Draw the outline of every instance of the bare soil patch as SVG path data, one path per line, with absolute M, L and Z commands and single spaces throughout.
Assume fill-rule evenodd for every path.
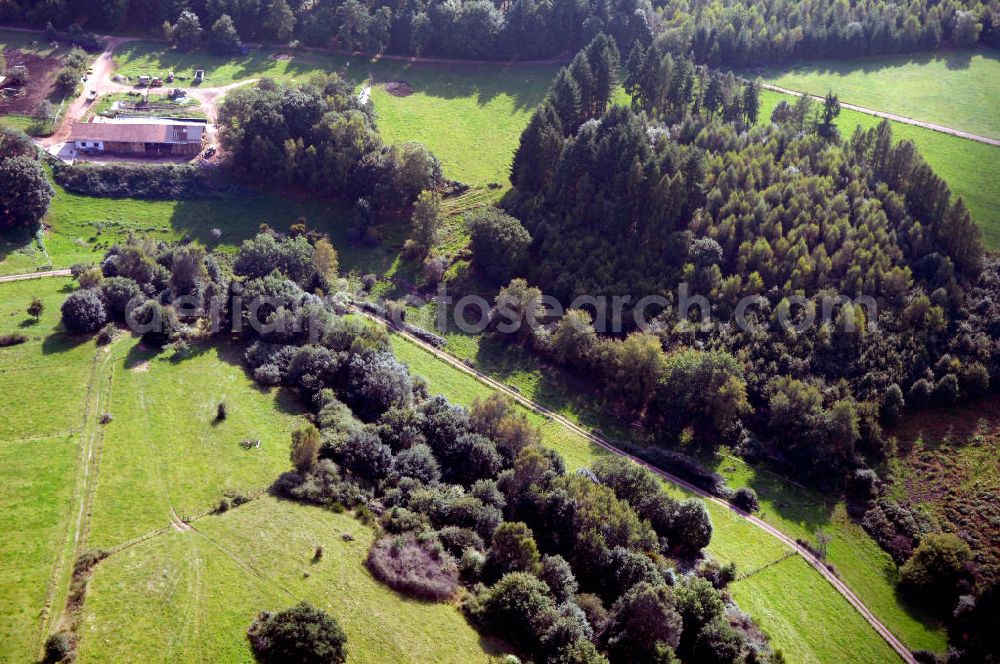
M 271 57 L 277 61 L 289 61 L 293 60 L 294 56 L 292 54 L 284 53 L 273 54 Z
M 18 95 L 11 97 L 4 95 L 0 97 L 0 114 L 15 114 L 30 115 L 42 100 L 49 98 L 54 89 L 54 82 L 62 63 L 59 58 L 45 57 L 23 52 L 17 49 L 5 49 L 4 54 L 8 67 L 23 65 L 28 68 L 29 78 L 29 83 Z
M 406 97 L 412 95 L 415 91 L 413 87 L 404 81 L 391 81 L 384 84 L 383 86 L 386 91 L 396 97 Z

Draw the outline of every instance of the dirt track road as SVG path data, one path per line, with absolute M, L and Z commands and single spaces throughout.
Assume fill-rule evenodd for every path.
M 841 107 L 847 109 L 902 123 L 920 127 L 974 141 L 1000 147 L 1000 140 L 991 138 L 960 130 L 872 109 L 847 103 L 841 102 Z M 809 94 L 761 82 L 761 88 L 798 97 L 805 96 L 818 101 L 823 101 L 824 97 Z
M 37 279 L 46 277 L 71 276 L 71 271 L 68 269 L 61 269 L 59 270 L 53 270 L 14 275 L 0 276 L 0 283 L 4 283 Z
M 822 575 L 861 615 L 907 664 L 917 664 L 917 660 L 903 642 L 884 626 L 844 582 L 831 571 L 806 548 L 799 544 L 795 540 L 761 519 L 743 511 L 679 477 L 659 469 L 615 447 L 612 443 L 562 416 L 529 399 L 510 387 L 467 365 L 463 362 L 443 351 L 394 326 L 389 322 L 359 308 L 354 307 L 356 312 L 390 326 L 394 332 L 440 359 L 494 389 L 501 392 L 531 410 L 555 421 L 611 453 L 627 458 L 666 480 L 680 486 L 706 500 L 726 508 L 791 548 Z
M 114 82 L 111 78 L 114 72 L 113 56 L 116 49 L 122 44 L 138 40 L 133 37 L 106 37 L 107 47 L 96 59 L 92 67 L 93 73 L 84 84 L 84 92 L 72 102 L 63 115 L 63 119 L 52 135 L 41 139 L 37 142 L 46 148 L 65 142 L 69 139 L 73 123 L 79 121 L 84 115 L 89 104 L 86 100 L 87 92 L 96 91 L 99 96 L 117 93 L 133 92 L 140 89 L 130 85 Z M 186 94 L 201 103 L 210 125 L 214 125 L 217 117 L 217 108 L 220 101 L 229 91 L 240 86 L 254 83 L 258 79 L 250 79 L 221 87 L 185 87 Z

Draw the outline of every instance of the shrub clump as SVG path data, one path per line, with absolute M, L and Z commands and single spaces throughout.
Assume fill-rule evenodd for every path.
M 318 662 L 341 664 L 347 661 L 346 634 L 334 617 L 304 602 L 279 613 L 262 612 L 249 628 L 248 637 L 258 661 L 263 663 Z
M 744 511 L 750 513 L 756 512 L 760 508 L 757 493 L 751 488 L 747 487 L 743 487 L 735 491 L 731 503 Z
M 45 651 L 44 662 L 48 663 L 52 663 L 64 661 L 70 655 L 71 649 L 70 643 L 66 634 L 62 632 L 58 632 L 49 636 L 45 643 Z
M 8 334 L 0 335 L 0 347 L 7 347 L 21 344 L 28 340 L 26 336 L 20 333 L 12 333 Z
M 423 599 L 438 601 L 449 600 L 455 593 L 458 586 L 458 568 L 454 558 L 445 551 L 436 536 L 429 534 L 416 535 L 408 533 L 398 536 L 384 537 L 373 544 L 369 552 L 367 565 L 376 577 L 397 591 Z
M 72 293 L 62 305 L 62 322 L 67 331 L 73 334 L 92 334 L 101 328 L 108 320 L 107 313 L 103 301 L 96 290 L 87 289 Z

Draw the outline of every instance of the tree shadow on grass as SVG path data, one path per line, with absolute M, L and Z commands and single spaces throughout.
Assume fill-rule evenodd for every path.
M 1000 62 L 1000 53 L 988 48 L 970 49 L 924 52 L 897 56 L 865 56 L 854 59 L 820 60 L 803 62 L 792 66 L 765 68 L 765 73 L 769 75 L 779 75 L 792 72 L 798 75 L 831 75 L 846 76 L 857 73 L 866 75 L 876 73 L 886 69 L 909 65 L 924 66 L 942 60 L 949 71 L 961 71 L 969 68 L 973 58 L 977 56 L 990 60 Z
M 373 67 L 377 83 L 401 80 L 411 85 L 416 93 L 448 100 L 474 97 L 478 106 L 483 106 L 503 95 L 513 99 L 515 112 L 533 110 L 546 95 L 559 69 L 559 65 L 504 64 L 457 64 L 407 63 L 395 61 L 381 61 Z
M 24 229 L 19 229 L 0 236 L 0 264 L 4 263 L 13 255 L 30 248 L 34 240 L 33 234 Z
M 262 187 L 257 195 L 250 194 L 233 198 L 178 200 L 172 210 L 169 222 L 171 232 L 178 238 L 186 236 L 206 246 L 224 245 L 235 249 L 245 240 L 257 234 L 261 225 L 265 224 L 277 231 L 285 232 L 302 217 L 309 228 L 328 234 L 339 255 L 341 271 L 346 272 L 354 270 L 384 274 L 393 264 L 405 239 L 408 217 L 404 215 L 385 215 L 379 218 L 377 228 L 381 235 L 381 242 L 373 246 L 352 243 L 349 238 L 352 225 L 350 205 L 342 202 L 316 199 L 305 196 L 289 196 L 271 192 Z M 212 232 L 217 227 L 222 233 L 221 241 L 216 239 Z
M 124 367 L 128 370 L 137 370 L 145 366 L 163 352 L 163 349 L 150 346 L 141 342 L 133 345 L 129 350 L 124 361 Z
M 73 336 L 61 331 L 57 331 L 49 335 L 44 339 L 41 347 L 43 355 L 48 355 L 62 353 L 72 350 L 88 342 L 92 337 L 88 335 Z
M 611 412 L 608 403 L 592 384 L 567 369 L 543 361 L 531 352 L 523 348 L 507 344 L 492 335 L 484 335 L 480 339 L 475 361 L 479 369 L 502 382 L 513 385 L 519 392 L 518 382 L 526 381 L 532 383 L 533 387 L 527 397 L 552 411 L 568 415 L 586 429 L 594 430 L 614 443 L 625 443 L 636 444 L 640 442 L 638 433 L 624 421 Z
M 286 387 L 268 387 L 259 385 L 254 379 L 252 373 L 244 359 L 244 348 L 234 341 L 219 339 L 204 345 L 208 348 L 215 348 L 219 359 L 228 364 L 239 367 L 249 382 L 249 387 L 261 394 L 269 395 L 277 393 L 274 403 L 277 410 L 282 414 L 294 416 L 303 415 L 306 411 L 306 406 L 297 394 L 292 390 Z

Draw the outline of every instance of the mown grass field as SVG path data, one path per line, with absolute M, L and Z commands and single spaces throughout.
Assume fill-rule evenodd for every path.
M 208 516 L 195 522 L 196 531 L 167 533 L 120 552 L 98 565 L 88 593 L 79 657 L 80 662 L 254 661 L 246 637 L 246 629 L 260 610 L 281 610 L 304 599 L 336 616 L 348 635 L 349 661 L 358 663 L 407 662 L 488 662 L 488 656 L 479 637 L 455 606 L 421 602 L 404 598 L 377 581 L 362 564 L 375 534 L 350 515 L 265 497 L 221 515 Z M 320 562 L 312 562 L 313 552 L 321 544 L 325 552 Z
M 793 557 L 764 570 L 772 576 L 764 584 L 758 578 L 762 571 L 735 583 L 731 588 L 741 607 L 756 618 L 791 662 L 851 661 L 862 662 L 898 662 L 896 654 L 840 595 L 799 557 Z M 783 558 L 788 552 L 788 548 L 727 509 L 708 503 L 715 529 L 709 553 L 725 562 L 736 562 L 740 573 L 750 572 Z M 489 395 L 490 389 L 472 377 L 445 363 L 395 334 L 392 338 L 395 353 L 410 366 L 412 372 L 427 379 L 431 392 L 440 393 L 458 403 L 470 403 L 475 397 Z M 607 453 L 560 425 L 533 414 L 528 415 L 543 427 L 544 443 L 561 453 L 566 458 L 568 468 L 573 469 L 590 464 L 598 455 Z M 522 393 L 537 400 L 538 396 L 515 381 Z M 675 495 L 683 496 L 684 492 L 676 487 L 669 487 Z
M 893 122 L 894 138 L 911 140 L 938 175 L 947 181 L 953 193 L 964 198 L 975 220 L 981 229 L 985 245 L 992 250 L 1000 250 L 1000 172 L 996 169 L 1000 160 L 1000 148 L 911 125 Z M 882 119 L 864 113 L 843 109 L 836 123 L 845 137 L 849 138 L 857 126 L 867 129 L 878 125 Z M 791 96 L 762 89 L 760 115 L 761 121 L 768 121 L 775 105 L 782 100 L 795 101 Z
M 69 279 L 51 279 L 0 284 L 0 334 L 19 332 L 29 337 L 24 344 L 0 349 L 0 381 L 5 393 L 4 407 L 0 410 L 0 502 L 4 507 L 4 535 L 0 540 L 0 662 L 32 661 L 40 642 L 41 627 L 40 616 L 49 594 L 59 583 L 56 566 L 67 543 L 74 512 L 75 475 L 79 453 L 79 428 L 83 423 L 83 408 L 94 350 L 94 343 L 76 344 L 58 332 L 59 308 L 68 291 Z M 24 311 L 33 297 L 41 298 L 46 308 L 37 324 Z
M 205 74 L 203 85 L 207 87 L 220 87 L 244 80 L 266 77 L 283 82 L 306 78 L 314 73 L 340 70 L 346 62 L 346 58 L 325 53 L 254 48 L 245 55 L 218 54 L 208 49 L 179 50 L 166 43 L 145 41 L 123 43 L 114 52 L 115 72 L 134 80 L 143 75 L 165 77 L 171 70 L 177 78 L 177 83 L 183 87 L 192 83 L 196 70 L 204 70 Z
M 107 410 L 114 419 L 104 427 L 101 464 L 89 543 L 96 548 L 110 548 L 170 524 L 171 509 L 182 518 L 202 514 L 216 507 L 226 492 L 253 497 L 264 490 L 287 468 L 290 434 L 299 422 L 300 407 L 291 395 L 281 391 L 257 389 L 242 368 L 240 351 L 226 344 L 194 347 L 190 357 L 181 358 L 144 349 L 136 340 L 128 339 L 116 343 L 112 390 Z M 238 444 L 245 439 L 260 439 L 261 449 L 243 450 Z M 221 421 L 215 419 L 219 402 L 227 403 L 228 417 Z
M 766 69 L 756 72 L 766 82 L 792 90 L 823 96 L 832 89 L 843 102 L 966 131 L 993 138 L 1000 137 L 1000 52 L 987 48 L 929 53 L 802 62 L 791 66 Z
M 403 243 L 405 230 L 398 219 L 383 220 L 381 229 L 385 242 L 376 247 L 354 246 L 347 239 L 351 221 L 349 207 L 342 204 L 285 197 L 264 193 L 224 198 L 155 201 L 136 199 L 101 198 L 74 194 L 55 184 L 56 192 L 45 221 L 44 247 L 33 238 L 25 237 L 0 243 L 0 275 L 25 273 L 44 268 L 62 268 L 98 260 L 105 250 L 131 233 L 144 234 L 166 241 L 180 240 L 186 236 L 203 246 L 233 252 L 243 240 L 256 234 L 260 224 L 265 223 L 278 230 L 286 230 L 301 217 L 311 227 L 328 233 L 339 252 L 341 269 L 383 273 L 391 265 Z M 214 227 L 222 230 L 221 240 L 215 241 L 210 233 Z
M 414 89 L 414 95 L 396 97 L 379 84 L 371 91 L 379 129 L 387 142 L 395 143 L 412 140 L 423 143 L 442 160 L 446 176 L 471 184 L 485 185 L 493 182 L 508 186 L 510 165 L 521 134 L 535 108 L 544 97 L 558 69 L 555 65 L 442 65 L 383 62 L 374 70 L 376 82 L 404 81 Z
M 814 543 L 820 530 L 831 537 L 828 546 L 827 560 L 833 564 L 842 578 L 880 619 L 912 648 L 943 652 L 947 649 L 947 632 L 940 622 L 900 596 L 895 587 L 899 573 L 891 557 L 848 515 L 844 503 L 830 500 L 821 493 L 798 486 L 792 480 L 752 466 L 732 457 L 726 456 L 718 459 L 715 469 L 725 477 L 728 485 L 734 488 L 746 486 L 754 488 L 762 505 L 758 516 L 790 536 Z

